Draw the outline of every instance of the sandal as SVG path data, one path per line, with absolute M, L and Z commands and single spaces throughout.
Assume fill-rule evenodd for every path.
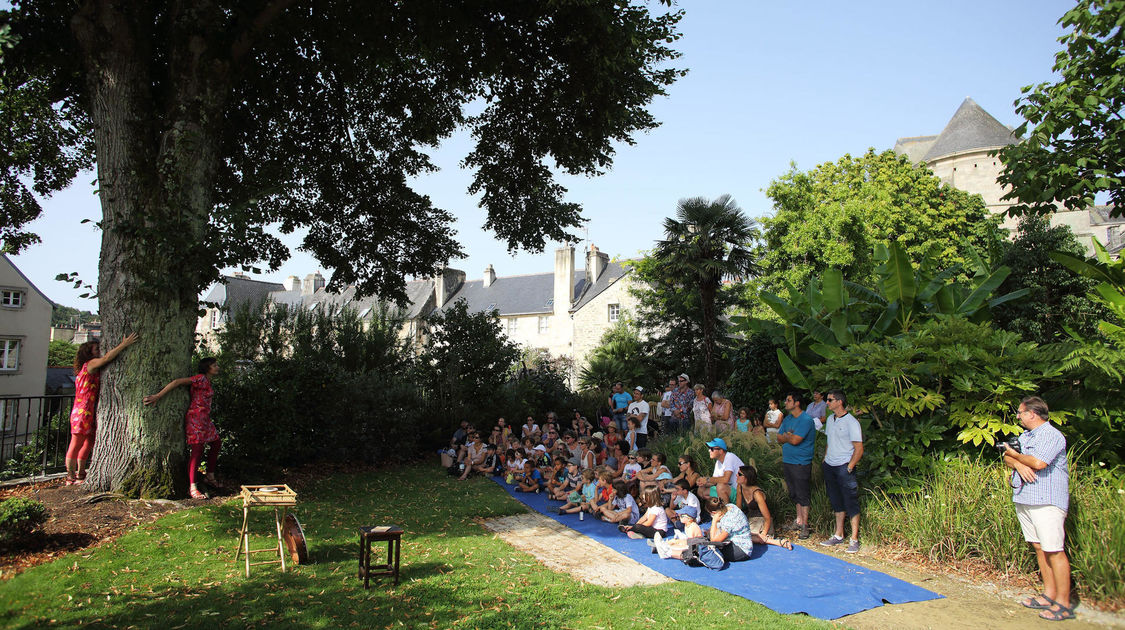
M 195 499 L 208 499 L 207 495 L 197 489 L 193 488 L 189 490 L 189 494 L 190 498 Z
M 1021 605 L 1026 608 L 1032 609 L 1043 610 L 1051 608 L 1056 602 L 1042 593 L 1028 598 L 1021 602 Z M 1038 603 L 1039 599 L 1046 600 L 1047 604 Z
M 778 546 L 779 546 L 788 550 L 793 550 L 793 545 L 788 538 L 782 538 L 778 540 Z
M 1053 606 L 1058 606 L 1059 610 L 1053 610 L 1050 608 L 1043 609 L 1039 615 L 1042 619 L 1053 621 L 1061 621 L 1075 618 L 1074 610 L 1053 601 Z
M 77 478 L 69 476 L 65 479 L 64 486 L 69 486 L 76 485 L 78 482 Z

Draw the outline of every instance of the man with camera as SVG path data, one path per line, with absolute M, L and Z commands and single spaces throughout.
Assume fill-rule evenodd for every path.
M 1003 442 L 998 444 L 1005 465 L 1013 469 L 1011 480 L 1015 508 L 1025 539 L 1034 548 L 1044 584 L 1043 593 L 1021 602 L 1024 607 L 1041 610 L 1040 618 L 1059 621 L 1075 617 L 1070 603 L 1070 565 L 1064 550 L 1064 529 L 1069 497 L 1066 441 L 1061 432 L 1050 423 L 1048 406 L 1042 398 L 1032 396 L 1023 399 L 1018 408 L 1018 420 L 1027 430 L 1019 436 L 1017 443 Z

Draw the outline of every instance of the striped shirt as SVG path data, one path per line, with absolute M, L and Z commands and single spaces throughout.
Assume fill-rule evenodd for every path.
M 1045 468 L 1035 472 L 1037 479 L 1033 482 L 1025 482 L 1014 469 L 1012 473 L 1013 502 L 1026 505 L 1053 505 L 1067 512 L 1069 503 L 1067 458 L 1065 437 L 1048 421 L 1034 429 L 1022 433 L 1018 439 L 1023 454 L 1030 455 L 1048 464 Z

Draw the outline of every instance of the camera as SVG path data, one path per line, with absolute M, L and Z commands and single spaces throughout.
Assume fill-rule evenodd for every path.
M 994 446 L 1003 454 L 1005 445 L 1016 453 L 1021 453 L 1022 451 L 1017 436 L 1011 436 L 1005 440 L 996 442 Z

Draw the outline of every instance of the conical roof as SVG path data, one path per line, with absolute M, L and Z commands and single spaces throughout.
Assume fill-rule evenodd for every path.
M 988 113 L 971 98 L 966 98 L 944 129 L 922 159 L 927 162 L 949 155 L 977 149 L 1002 147 L 1019 142 L 1011 130 Z

